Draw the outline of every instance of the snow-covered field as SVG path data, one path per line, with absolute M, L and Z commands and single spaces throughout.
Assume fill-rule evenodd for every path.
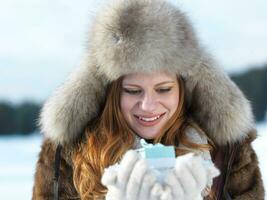
M 38 153 L 40 151 L 41 137 L 36 134 L 35 135 L 26 137 L 17 136 L 11 137 L 0 137 L 0 200 L 27 200 L 31 199 L 31 193 L 33 182 L 33 177 L 34 173 L 35 163 L 37 159 Z M 265 154 L 267 150 L 267 122 L 257 125 L 258 129 L 259 135 L 258 139 L 252 144 L 257 153 L 259 158 L 261 170 L 265 184 L 265 188 L 267 189 L 267 157 Z M 267 194 L 266 197 L 267 200 Z

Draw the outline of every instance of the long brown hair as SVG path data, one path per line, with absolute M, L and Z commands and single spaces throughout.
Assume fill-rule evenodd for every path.
M 134 148 L 136 140 L 136 135 L 127 124 L 120 109 L 120 97 L 122 89 L 122 84 L 123 76 L 109 85 L 107 89 L 107 98 L 102 112 L 94 126 L 88 126 L 85 131 L 86 139 L 84 143 L 80 145 L 80 147 L 73 157 L 74 173 L 73 178 L 75 186 L 80 195 L 82 200 L 91 200 L 104 198 L 107 190 L 101 183 L 101 177 L 105 168 L 119 161 L 127 150 Z M 177 76 L 179 88 L 179 104 L 174 114 L 161 130 L 160 135 L 151 142 L 157 143 L 159 142 L 166 145 L 174 145 L 176 148 L 176 156 L 186 153 L 185 151 L 178 148 L 179 143 L 190 148 L 202 150 L 208 150 L 212 147 L 208 145 L 195 144 L 187 139 L 185 134 L 186 130 L 189 126 L 193 127 L 204 134 L 198 126 L 186 115 L 185 108 L 185 90 L 183 80 Z

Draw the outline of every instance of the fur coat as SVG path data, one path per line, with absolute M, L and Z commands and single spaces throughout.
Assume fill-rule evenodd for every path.
M 83 135 L 84 129 L 88 123 L 99 115 L 99 111 L 104 102 L 107 85 L 111 82 L 126 74 L 133 73 L 141 71 L 147 73 L 159 70 L 164 70 L 182 76 L 185 82 L 186 94 L 186 103 L 192 117 L 214 142 L 218 148 L 211 157 L 222 172 L 221 176 L 215 181 L 213 186 L 216 190 L 218 199 L 264 199 L 264 191 L 256 155 L 250 144 L 256 137 L 255 126 L 250 104 L 239 89 L 221 69 L 201 45 L 197 38 L 193 29 L 185 14 L 176 7 L 164 0 L 117 0 L 109 5 L 103 8 L 97 13 L 90 31 L 88 43 L 88 51 L 80 66 L 71 75 L 66 81 L 44 104 L 40 117 L 41 130 L 45 137 L 36 167 L 35 180 L 33 191 L 33 199 L 53 199 L 53 184 L 56 146 L 60 144 L 62 146 L 59 181 L 59 189 L 60 199 L 80 199 L 72 182 L 72 167 L 71 155 L 79 143 Z

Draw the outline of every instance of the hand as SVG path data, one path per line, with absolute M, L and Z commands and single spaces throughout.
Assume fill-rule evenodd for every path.
M 137 152 L 130 150 L 124 156 L 118 167 L 112 166 L 106 169 L 102 177 L 102 184 L 106 186 L 108 190 L 106 197 L 107 200 L 138 200 L 142 199 L 147 200 L 154 200 L 158 199 L 162 192 L 162 187 L 157 181 L 156 175 L 150 170 L 148 165 L 145 160 L 140 158 Z
M 189 200 L 199 200 L 203 199 L 201 193 L 207 185 L 207 184 L 211 182 L 213 178 L 219 175 L 219 170 L 214 166 L 212 162 L 205 161 L 201 156 L 195 155 L 190 153 L 186 155 L 177 157 L 176 162 L 175 169 L 168 172 L 164 180 L 164 190 L 161 196 L 161 200 L 174 200 L 178 199 Z

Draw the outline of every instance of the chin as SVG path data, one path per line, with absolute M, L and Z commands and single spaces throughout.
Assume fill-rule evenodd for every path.
M 148 133 L 146 134 L 137 134 L 142 138 L 151 140 L 149 139 L 155 139 L 158 135 L 158 133 Z
M 152 137 L 146 136 L 142 136 L 140 137 L 147 140 L 152 140 L 156 138 L 154 137 L 150 136 Z

